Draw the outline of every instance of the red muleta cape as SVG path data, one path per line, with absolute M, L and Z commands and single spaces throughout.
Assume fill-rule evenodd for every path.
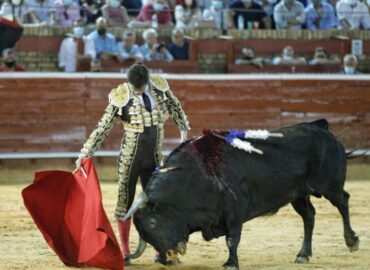
M 45 171 L 36 173 L 34 182 L 22 191 L 24 203 L 48 244 L 55 252 L 65 265 L 79 267 L 96 267 L 105 269 L 122 270 L 124 267 L 123 258 L 117 241 L 103 207 L 100 187 L 96 172 L 91 157 L 83 163 L 83 167 L 87 174 L 87 179 L 80 170 L 74 174 L 62 171 Z

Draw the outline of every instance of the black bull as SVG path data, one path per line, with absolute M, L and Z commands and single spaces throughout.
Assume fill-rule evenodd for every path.
M 240 241 L 242 226 L 244 222 L 263 215 L 274 213 L 280 208 L 290 203 L 303 220 L 304 226 L 304 238 L 301 250 L 297 254 L 295 262 L 300 263 L 307 262 L 312 254 L 311 243 L 315 217 L 315 209 L 310 200 L 311 195 L 318 197 L 324 196 L 338 209 L 343 219 L 345 242 L 351 251 L 358 250 L 359 240 L 350 225 L 348 204 L 349 194 L 343 189 L 346 175 L 346 153 L 342 145 L 328 129 L 327 120 L 320 120 L 310 123 L 303 123 L 281 128 L 274 131 L 284 134 L 284 138 L 270 138 L 266 140 L 250 140 L 254 146 L 263 151 L 262 155 L 247 152 L 234 148 L 212 133 L 187 141 L 172 152 L 166 161 L 163 169 L 153 175 L 141 197 L 145 196 L 145 201 L 134 215 L 134 223 L 141 237 L 155 247 L 160 253 L 160 260 L 164 263 L 179 252 L 183 255 L 190 233 L 201 231 L 204 239 L 208 240 L 225 235 L 230 256 L 224 265 L 226 269 L 238 269 L 237 247 Z

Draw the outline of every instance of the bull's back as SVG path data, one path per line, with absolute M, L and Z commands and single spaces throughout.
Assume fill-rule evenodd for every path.
M 326 189 L 343 187 L 345 176 L 346 159 L 344 150 L 341 144 L 329 131 L 325 126 L 325 122 L 316 123 L 305 123 L 282 128 L 275 130 L 275 132 L 281 132 L 285 136 L 282 138 L 272 138 L 265 141 L 255 140 L 251 142 L 255 147 L 263 151 L 263 155 L 246 153 L 239 150 L 235 150 L 234 158 L 230 156 L 230 162 L 243 164 L 240 174 L 236 176 L 238 183 L 235 183 L 238 188 L 239 197 L 248 197 L 247 203 L 243 209 L 243 214 L 248 219 L 273 211 L 291 202 L 297 198 L 309 194 L 321 195 Z

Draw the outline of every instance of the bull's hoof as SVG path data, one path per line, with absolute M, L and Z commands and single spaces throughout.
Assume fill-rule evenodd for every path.
M 294 262 L 294 263 L 301 264 L 305 264 L 309 262 L 309 259 L 307 255 L 307 257 L 303 256 L 297 256 Z
M 359 241 L 358 237 L 356 237 L 357 239 L 355 240 L 353 245 L 349 246 L 348 247 L 350 252 L 354 252 L 358 250 L 359 250 L 359 245 L 360 241 Z
M 235 266 L 229 266 L 225 265 L 223 269 L 226 270 L 239 270 L 239 267 Z
M 155 263 L 159 263 L 163 265 L 173 266 L 176 265 L 182 264 L 182 263 L 179 259 L 171 260 L 167 260 L 167 261 L 163 259 L 159 256 L 155 256 L 154 261 Z
M 131 261 L 130 258 L 126 257 L 125 259 L 124 257 L 124 265 L 126 266 L 130 266 L 131 265 Z

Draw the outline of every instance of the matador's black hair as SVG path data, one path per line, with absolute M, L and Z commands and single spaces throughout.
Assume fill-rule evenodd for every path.
M 129 68 L 129 69 L 127 73 L 128 80 L 130 84 L 134 86 L 136 88 L 140 88 L 147 84 L 149 80 L 149 71 L 147 67 L 143 64 L 142 63 L 138 63 L 133 65 Z

